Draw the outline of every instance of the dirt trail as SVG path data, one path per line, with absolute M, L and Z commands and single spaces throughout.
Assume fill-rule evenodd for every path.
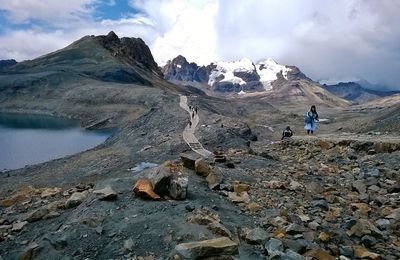
M 199 154 L 204 157 L 209 157 L 212 153 L 204 148 L 202 145 L 195 136 L 194 132 L 199 122 L 199 118 L 198 113 L 194 113 L 194 112 L 190 110 L 187 104 L 187 97 L 182 95 L 180 95 L 180 107 L 188 112 L 191 119 L 191 125 L 189 124 L 186 126 L 183 132 L 183 138 L 184 140 L 189 146 L 193 151 Z

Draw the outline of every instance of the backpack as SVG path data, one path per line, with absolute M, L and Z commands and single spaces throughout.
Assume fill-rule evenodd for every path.
M 293 134 L 294 133 L 290 130 L 284 130 L 283 132 L 283 136 L 286 137 L 291 137 Z

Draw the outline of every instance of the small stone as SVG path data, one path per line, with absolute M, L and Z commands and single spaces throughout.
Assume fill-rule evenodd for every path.
M 21 222 L 17 222 L 13 223 L 12 228 L 13 229 L 10 231 L 15 232 L 21 231 L 26 224 L 28 224 L 28 222 L 27 221 L 23 221 Z
M 12 229 L 13 225 L 9 224 L 10 225 L 0 225 L 0 232 L 2 232 L 6 231 L 10 229 Z
M 320 147 L 324 150 L 327 150 L 332 148 L 333 146 L 333 144 L 332 143 L 325 140 L 318 140 L 316 143 L 316 145 Z
M 209 224 L 208 223 L 207 227 L 210 231 L 211 230 L 214 234 L 227 237 L 232 237 L 232 233 L 223 225 L 221 223 L 215 222 L 213 222 Z
M 47 208 L 43 207 L 38 209 L 33 211 L 33 212 L 28 213 L 25 219 L 26 221 L 30 222 L 34 222 L 40 220 L 46 216 L 49 212 L 49 210 Z
M 377 227 L 381 230 L 383 230 L 387 229 L 390 225 L 391 224 L 389 220 L 387 219 L 378 219 L 376 222 Z
M 96 233 L 100 235 L 103 233 L 103 227 L 101 226 L 97 226 L 95 229 Z
M 242 192 L 238 194 L 239 193 L 233 192 L 228 192 L 228 196 L 230 200 L 234 203 L 248 203 L 250 202 L 250 198 L 247 192 Z
M 367 204 L 365 203 L 352 203 L 351 206 L 353 209 L 353 210 L 356 209 L 364 215 L 368 215 L 369 211 L 371 210 Z
M 191 212 L 195 210 L 195 206 L 191 204 L 189 204 L 185 206 L 185 209 L 189 212 Z
M 391 185 L 391 186 L 387 188 L 387 192 L 390 194 L 395 193 L 400 193 L 400 183 L 395 183 L 397 184 Z
M 321 232 L 318 237 L 319 240 L 323 242 L 327 242 L 329 241 L 331 237 L 328 233 L 322 232 Z
M 70 198 L 66 201 L 65 207 L 68 209 L 68 208 L 72 208 L 77 206 L 81 204 L 85 199 L 86 201 L 87 195 L 88 197 L 88 192 L 86 191 L 82 191 L 84 192 L 76 192 L 72 194 Z
M 354 253 L 353 248 L 350 246 L 340 246 L 339 249 L 340 254 L 350 258 L 353 257 Z
M 264 229 L 260 228 L 257 228 L 250 230 L 246 236 L 246 241 L 250 244 L 263 244 L 268 237 L 268 234 Z
M 363 194 L 366 193 L 366 185 L 362 182 L 364 181 L 358 180 L 356 182 L 355 180 L 352 184 L 353 189 L 357 191 L 359 194 Z
M 362 237 L 364 235 L 372 235 L 376 237 L 382 237 L 382 235 L 381 231 L 374 226 L 370 221 L 364 219 L 360 219 L 352 226 L 351 226 L 350 230 L 346 231 L 347 235 L 352 236 Z
M 270 238 L 266 243 L 265 246 L 264 246 L 268 253 L 268 254 L 270 257 L 271 258 L 277 255 L 281 255 L 280 254 L 284 249 L 282 241 L 274 238 Z
M 195 161 L 195 170 L 196 174 L 197 174 L 203 177 L 207 177 L 210 174 L 211 170 L 210 166 L 203 160 L 205 159 L 200 158 Z
M 128 238 L 130 239 L 125 240 L 123 246 L 124 249 L 128 251 L 133 251 L 134 243 L 133 239 L 132 238 Z
M 245 192 L 249 191 L 250 189 L 250 185 L 242 183 L 234 183 L 233 186 L 234 192 L 238 193 Z
M 303 189 L 303 185 L 300 183 L 296 181 L 292 180 L 289 184 L 289 185 L 288 189 L 292 191 L 298 191 Z
M 218 256 L 225 255 L 234 255 L 238 254 L 238 244 L 226 237 L 222 237 L 213 239 L 187 243 L 178 244 L 175 248 L 175 254 L 184 259 L 202 259 L 208 257 Z
M 308 242 L 304 239 L 283 239 L 284 246 L 298 253 L 304 253 L 308 245 Z
M 246 208 L 249 212 L 254 213 L 260 211 L 262 208 L 263 207 L 259 204 L 255 202 L 252 202 L 248 204 L 247 203 Z
M 294 250 L 289 249 L 288 248 L 285 252 L 284 256 L 282 257 L 283 259 L 292 260 L 304 260 L 305 258 L 301 255 L 296 252 L 292 251 Z
M 327 204 L 326 200 L 322 199 L 317 199 L 319 200 L 314 200 L 311 202 L 311 206 L 314 207 L 318 207 L 322 209 L 323 210 L 327 210 L 329 209 L 328 202 Z
M 376 239 L 373 237 L 369 235 L 366 235 L 361 238 L 361 241 L 365 246 L 370 247 L 371 247 L 377 243 L 377 239 Z
M 33 242 L 32 242 L 25 248 L 19 257 L 20 260 L 29 260 L 34 259 L 36 255 L 40 248 L 40 247 L 37 243 Z
M 317 249 L 313 249 L 315 250 L 311 250 L 306 253 L 305 256 L 315 258 L 317 260 L 335 260 L 335 257 L 334 257 L 327 252 L 323 250 Z
M 273 180 L 266 182 L 266 187 L 270 189 L 286 189 L 288 185 L 288 183 L 283 181 Z
M 371 259 L 379 259 L 380 257 L 380 255 L 369 251 L 365 248 L 362 246 L 355 246 L 353 247 L 354 251 L 354 255 L 357 257 L 362 259 L 366 258 Z
M 315 194 L 319 194 L 323 192 L 324 190 L 324 189 L 321 185 L 320 183 L 313 181 L 307 184 L 306 185 L 306 190 L 307 190 L 312 193 Z
M 118 194 L 117 194 L 109 185 L 104 188 L 99 190 L 94 190 L 93 193 L 99 195 L 99 199 L 102 200 L 114 200 L 116 199 Z
M 192 223 L 202 225 L 207 225 L 215 222 L 218 223 L 220 222 L 220 218 L 219 218 L 218 214 L 205 207 L 206 208 L 199 209 L 194 211 L 190 214 L 189 215 L 186 220 L 188 223 Z
M 210 189 L 215 189 L 219 188 L 220 182 L 221 184 L 223 180 L 222 175 L 219 171 L 214 170 L 207 176 L 206 180 Z
M 61 192 L 61 188 L 53 187 L 55 188 L 46 188 L 42 190 L 41 194 L 41 198 L 45 198 L 52 197 L 60 193 Z
M 306 231 L 304 227 L 298 224 L 293 223 L 289 225 L 286 229 L 286 233 L 291 235 L 300 234 Z
M 390 215 L 386 216 L 386 218 L 391 219 L 393 219 L 397 221 L 400 220 L 400 208 L 396 208 L 398 209 L 394 209 L 392 213 Z

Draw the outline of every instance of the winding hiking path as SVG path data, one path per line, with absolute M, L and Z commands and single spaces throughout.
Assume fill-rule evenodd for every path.
M 199 154 L 204 157 L 209 157 L 212 153 L 204 148 L 202 145 L 195 136 L 194 133 L 195 129 L 197 126 L 199 122 L 199 118 L 198 113 L 195 113 L 193 119 L 192 116 L 192 112 L 189 108 L 187 104 L 187 97 L 183 95 L 180 95 L 180 107 L 185 110 L 189 113 L 189 118 L 191 118 L 192 125 L 190 127 L 189 123 L 185 128 L 183 132 L 183 138 L 184 140 L 189 146 L 193 151 Z

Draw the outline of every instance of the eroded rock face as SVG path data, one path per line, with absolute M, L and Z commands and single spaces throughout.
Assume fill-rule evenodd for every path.
M 108 35 L 104 36 L 98 36 L 96 37 L 102 44 L 105 48 L 111 51 L 114 56 L 121 60 L 133 65 L 139 65 L 156 73 L 162 76 L 162 73 L 159 69 L 157 64 L 154 59 L 149 48 L 141 38 L 126 38 L 128 37 L 119 38 L 112 30 Z

